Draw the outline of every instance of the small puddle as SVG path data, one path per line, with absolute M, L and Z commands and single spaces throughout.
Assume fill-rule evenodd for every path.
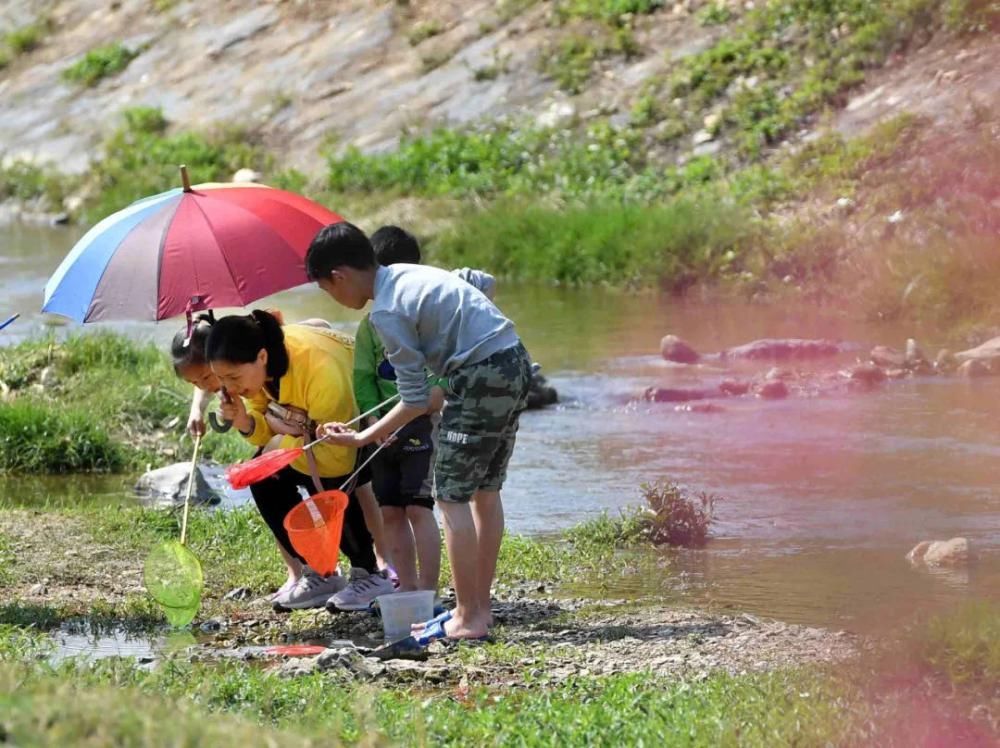
M 113 657 L 124 658 L 134 658 L 139 665 L 148 665 L 155 661 L 160 654 L 181 651 L 199 644 L 190 632 L 174 632 L 156 635 L 132 633 L 122 629 L 105 630 L 100 633 L 82 633 L 77 630 L 63 628 L 53 633 L 52 638 L 55 648 L 49 659 L 53 664 L 72 658 L 95 660 Z
M 54 648 L 48 659 L 53 665 L 69 659 L 98 660 L 108 658 L 133 658 L 140 667 L 150 667 L 163 656 L 183 653 L 204 661 L 218 659 L 260 660 L 315 656 L 330 648 L 354 648 L 367 652 L 383 643 L 365 638 L 350 639 L 327 637 L 296 639 L 287 635 L 279 635 L 273 643 L 263 644 L 227 646 L 227 642 L 215 638 L 214 634 L 207 634 L 196 630 L 136 632 L 121 628 L 91 628 L 75 624 L 68 624 L 51 634 Z

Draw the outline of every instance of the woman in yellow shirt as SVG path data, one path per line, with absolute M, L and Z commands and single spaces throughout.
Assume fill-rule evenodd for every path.
M 275 434 L 284 434 L 280 447 L 292 447 L 314 438 L 316 424 L 332 420 L 347 422 L 357 415 L 352 383 L 353 339 L 328 329 L 296 325 L 281 326 L 273 315 L 257 309 L 249 315 L 224 317 L 213 324 L 206 343 L 206 358 L 231 400 L 221 406 L 222 413 L 250 443 L 263 448 Z M 305 455 L 273 477 L 253 485 L 250 490 L 263 517 L 287 554 L 305 563 L 291 546 L 282 520 L 301 499 L 301 490 L 310 494 L 339 487 L 354 470 L 358 450 L 323 443 L 313 448 L 314 466 Z M 378 570 L 371 536 L 367 528 L 361 506 L 351 486 L 340 547 L 351 563 L 352 587 L 363 587 L 373 597 L 395 590 L 385 571 Z M 274 604 L 290 609 L 320 607 L 348 584 L 339 573 L 325 578 L 306 568 L 298 583 Z M 369 479 L 361 475 L 356 483 L 365 484 Z

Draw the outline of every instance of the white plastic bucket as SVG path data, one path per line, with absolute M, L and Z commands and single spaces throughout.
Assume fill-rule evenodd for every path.
M 433 615 L 434 591 L 430 590 L 408 592 L 398 592 L 380 596 L 377 600 L 381 614 L 385 639 L 390 641 L 394 641 L 410 635 L 411 625 L 429 620 Z

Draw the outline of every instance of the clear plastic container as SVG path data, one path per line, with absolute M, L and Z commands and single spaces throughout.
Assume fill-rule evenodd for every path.
M 404 638 L 409 635 L 411 625 L 429 620 L 433 614 L 434 592 L 430 590 L 425 591 L 399 592 L 379 596 L 377 600 L 381 614 L 385 639 L 389 641 L 393 641 Z

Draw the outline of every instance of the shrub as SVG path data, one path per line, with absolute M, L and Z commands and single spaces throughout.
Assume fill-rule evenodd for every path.
M 1000 680 L 1000 603 L 983 601 L 968 603 L 951 613 L 934 617 L 917 635 L 917 653 L 921 662 L 935 671 L 945 675 L 955 684 L 996 685 Z
M 78 61 L 63 71 L 62 76 L 67 81 L 81 84 L 92 87 L 104 78 L 124 70 L 139 53 L 126 47 L 118 42 L 90 50 Z
M 41 41 L 44 31 L 44 25 L 40 23 L 35 23 L 24 26 L 10 32 L 6 36 L 6 42 L 9 47 L 15 56 L 27 53 L 38 47 Z
M 264 152 L 253 133 L 237 127 L 222 127 L 207 133 L 183 132 L 167 135 L 168 122 L 159 108 L 139 107 L 123 111 L 124 123 L 104 143 L 102 156 L 93 163 L 91 176 L 96 182 L 98 199 L 86 209 L 86 217 L 92 219 L 101 218 L 141 198 L 180 186 L 178 164 L 186 164 L 194 182 L 207 181 L 227 181 L 236 170 L 245 166 L 266 173 L 272 170 L 273 158 Z
M 697 278 L 711 278 L 729 269 L 756 232 L 755 224 L 737 206 L 716 204 L 710 200 L 677 199 L 667 203 L 647 206 L 600 201 L 561 209 L 540 205 L 501 200 L 482 210 L 469 212 L 428 246 L 435 262 L 445 265 L 487 267 L 505 277 L 532 280 L 555 280 L 565 283 L 632 283 L 638 285 L 658 285 L 680 292 Z
M 0 164 L 0 200 L 13 199 L 24 201 L 43 199 L 52 210 L 60 209 L 64 198 L 71 188 L 74 182 L 73 178 L 60 175 L 48 166 L 42 166 L 30 161 L 18 160 L 4 166 Z
M 88 411 L 55 405 L 50 406 L 26 401 L 18 401 L 10 404 L 0 404 L 0 472 L 32 472 L 59 473 L 85 471 L 113 471 L 121 469 L 126 462 L 122 451 L 96 423 Z
M 714 506 L 719 497 L 703 492 L 689 494 L 673 482 L 659 481 L 651 484 L 643 484 L 641 489 L 648 508 L 649 536 L 653 543 L 659 545 L 663 544 L 686 547 L 703 547 L 707 541 L 711 525 L 714 520 Z
M 1000 3 L 995 0 L 948 0 L 945 4 L 945 19 L 948 27 L 961 33 L 980 33 L 1000 30 Z
M 442 25 L 436 20 L 417 22 L 412 28 L 407 36 L 411 46 L 417 46 L 425 40 L 441 33 L 444 29 Z
M 579 94 L 592 74 L 594 66 L 598 61 L 615 55 L 622 55 L 629 59 L 638 53 L 638 44 L 628 28 L 621 28 L 609 33 L 593 36 L 574 34 L 565 37 L 547 51 L 541 62 L 541 71 L 555 79 L 560 88 L 571 94 Z

